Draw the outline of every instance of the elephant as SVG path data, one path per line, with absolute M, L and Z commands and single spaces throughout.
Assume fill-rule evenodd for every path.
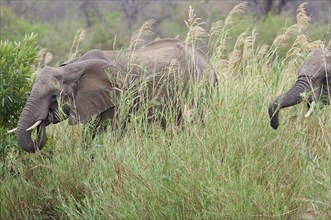
M 278 116 L 280 109 L 292 106 L 297 104 L 303 101 L 303 96 L 301 95 L 305 93 L 309 94 L 308 103 L 308 111 L 305 117 L 309 116 L 313 110 L 315 103 L 320 100 L 325 104 L 330 104 L 331 96 L 331 47 L 323 49 L 315 49 L 310 52 L 304 62 L 300 67 L 298 71 L 298 77 L 293 87 L 283 94 L 277 97 L 269 106 L 268 111 L 270 119 L 270 124 L 272 128 L 276 130 L 279 126 L 279 116 Z
M 114 119 L 116 112 L 120 111 L 111 96 L 112 91 L 117 98 L 120 94 L 117 88 L 121 77 L 130 74 L 135 80 L 145 74 L 151 78 L 148 85 L 148 99 L 156 97 L 164 100 L 171 99 L 171 91 L 175 90 L 174 81 L 179 79 L 185 86 L 189 81 L 198 82 L 204 78 L 213 84 L 217 83 L 217 73 L 209 64 L 206 55 L 200 50 L 182 41 L 175 39 L 162 39 L 151 42 L 140 48 L 121 50 L 104 51 L 95 49 L 89 51 L 80 57 L 65 62 L 57 67 L 46 66 L 41 70 L 34 83 L 30 94 L 17 123 L 17 127 L 10 132 L 16 132 L 16 138 L 19 146 L 25 151 L 33 153 L 43 148 L 47 139 L 45 127 L 52 123 L 55 124 L 67 119 L 70 126 L 88 122 L 93 117 L 97 117 L 102 121 Z M 34 141 L 31 135 L 33 129 L 37 129 L 37 136 Z M 168 74 L 170 69 L 174 70 L 174 74 Z M 163 82 L 166 86 L 160 86 Z M 157 91 L 152 93 L 153 88 Z

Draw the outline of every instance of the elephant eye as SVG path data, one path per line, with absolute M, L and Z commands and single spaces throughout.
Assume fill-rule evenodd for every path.
M 50 98 L 53 102 L 54 101 L 57 99 L 57 93 L 56 95 L 55 93 L 51 95 Z

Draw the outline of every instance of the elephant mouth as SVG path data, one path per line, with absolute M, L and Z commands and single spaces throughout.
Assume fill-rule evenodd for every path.
M 31 133 L 30 135 L 35 151 L 36 149 L 40 150 L 43 148 L 47 141 L 46 128 L 49 124 L 54 124 L 60 122 L 60 117 L 57 111 L 49 111 L 49 112 L 46 118 L 37 120 L 33 125 L 26 129 L 26 131 Z
M 50 109 L 48 115 L 45 119 L 42 120 L 45 121 L 45 126 L 48 126 L 50 124 L 56 124 L 62 121 L 63 121 L 68 118 L 67 114 L 63 113 L 58 109 Z
M 46 143 L 47 139 L 46 130 L 45 120 L 42 120 L 40 124 L 41 125 L 38 125 L 36 129 L 36 133 L 35 135 L 31 135 L 31 137 L 35 147 L 36 148 L 40 149 L 43 148 Z
M 54 116 L 55 115 L 50 112 L 49 113 L 45 118 L 36 120 L 33 125 L 27 128 L 25 127 L 17 129 L 16 133 L 19 144 L 25 151 L 33 153 L 37 151 L 42 149 L 45 145 L 47 141 L 46 126 L 52 123 L 58 122 L 58 118 Z
M 37 128 L 37 132 L 36 139 L 34 141 L 35 146 L 36 146 L 40 149 L 44 147 L 46 143 L 47 139 L 46 130 L 45 121 L 43 121 Z

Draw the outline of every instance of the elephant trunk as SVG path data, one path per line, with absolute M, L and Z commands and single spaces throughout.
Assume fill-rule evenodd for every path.
M 270 124 L 272 128 L 277 129 L 279 125 L 279 116 L 278 116 L 280 109 L 292 106 L 301 102 L 302 98 L 301 94 L 303 93 L 311 90 L 311 87 L 306 77 L 299 77 L 295 84 L 290 90 L 276 98 L 273 103 L 271 103 L 268 110 L 270 119 Z
M 31 109 L 26 106 L 30 106 L 28 102 L 20 116 L 17 127 L 16 134 L 17 141 L 19 146 L 24 150 L 28 152 L 33 153 L 37 150 L 38 150 L 42 149 L 46 142 L 46 135 L 45 122 L 43 119 L 40 125 L 38 125 L 37 130 L 37 135 L 36 140 L 32 140 L 32 131 L 27 131 L 27 129 L 31 127 L 38 119 L 34 118 Z

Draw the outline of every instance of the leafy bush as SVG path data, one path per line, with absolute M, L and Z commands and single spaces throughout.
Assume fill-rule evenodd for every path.
M 37 54 L 36 35 L 32 34 L 26 36 L 22 42 L 18 42 L 0 41 L 0 77 L 1 81 L 0 94 L 0 134 L 1 144 L 0 148 L 3 154 L 6 144 L 7 137 L 8 135 L 4 132 L 10 128 L 15 127 L 22 109 L 26 100 L 32 84 L 30 80 L 33 65 L 36 61 Z

